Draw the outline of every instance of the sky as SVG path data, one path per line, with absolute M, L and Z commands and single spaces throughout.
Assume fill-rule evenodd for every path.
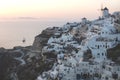
M 78 19 L 79 16 L 79 18 L 86 17 L 90 19 L 95 18 L 100 15 L 101 11 L 100 13 L 101 4 L 102 4 L 104 8 L 105 6 L 108 7 L 111 13 L 115 11 L 120 11 L 120 0 L 0 0 L 0 19 L 15 19 L 17 18 L 22 19 L 20 18 L 25 19 L 25 18 L 30 19 L 38 19 L 36 18 L 45 19 Z

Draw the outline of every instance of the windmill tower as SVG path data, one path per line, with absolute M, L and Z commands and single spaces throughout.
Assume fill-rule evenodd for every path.
M 97 9 L 100 11 L 100 16 L 103 18 L 105 18 L 109 17 L 109 9 L 107 7 L 103 8 L 103 4 L 101 4 L 101 9 Z
M 105 18 L 109 17 L 110 13 L 109 15 L 109 10 L 106 6 L 103 10 L 103 12 L 102 17 Z

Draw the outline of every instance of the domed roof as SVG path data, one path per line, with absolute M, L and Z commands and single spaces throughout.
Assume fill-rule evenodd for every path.
M 105 6 L 104 10 L 108 10 L 107 6 L 106 8 Z

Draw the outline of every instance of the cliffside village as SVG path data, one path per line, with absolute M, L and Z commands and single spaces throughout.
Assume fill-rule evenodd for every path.
M 51 70 L 47 71 L 48 72 L 43 72 L 43 74 L 39 76 L 37 80 L 81 80 L 120 80 L 120 65 L 107 58 L 107 50 L 116 47 L 119 43 L 120 45 L 120 24 L 116 23 L 120 17 L 119 18 L 117 16 L 119 15 L 120 16 L 120 12 L 115 12 L 112 14 L 109 13 L 109 9 L 105 7 L 104 9 L 101 9 L 102 13 L 102 16 L 95 20 L 91 21 L 87 20 L 87 18 L 82 18 L 81 22 L 68 23 L 63 26 L 64 27 L 59 27 L 53 37 L 51 37 L 48 41 L 47 46 L 44 47 L 42 51 L 45 52 L 55 51 L 57 54 L 57 58 L 56 62 Z M 62 34 L 61 32 L 62 29 Z

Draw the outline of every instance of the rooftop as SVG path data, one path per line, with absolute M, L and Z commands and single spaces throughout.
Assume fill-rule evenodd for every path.
M 108 10 L 107 6 L 106 8 L 105 6 L 104 10 Z

